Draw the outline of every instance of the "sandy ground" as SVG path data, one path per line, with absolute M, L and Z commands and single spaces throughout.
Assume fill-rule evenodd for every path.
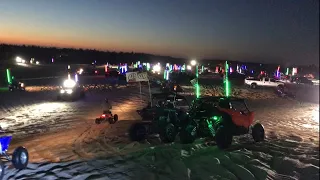
M 241 179 L 245 180 L 256 179 L 319 179 L 319 104 L 314 104 L 276 98 L 258 99 L 252 99 L 248 101 L 249 108 L 255 111 L 256 119 L 265 126 L 267 137 L 266 141 L 261 143 L 253 143 L 250 136 L 235 137 L 232 148 L 222 152 L 215 146 L 200 139 L 190 145 L 181 145 L 178 138 L 173 144 L 161 144 L 157 136 L 151 136 L 145 143 L 129 142 L 127 130 L 139 118 L 135 111 L 143 106 L 146 99 L 140 100 L 139 89 L 132 87 L 111 90 L 91 89 L 84 100 L 73 102 L 59 102 L 55 100 L 55 91 L 38 91 L 17 94 L 11 93 L 3 93 L 0 102 L 0 118 L 1 126 L 9 131 L 14 136 L 9 152 L 12 152 L 15 147 L 22 145 L 28 148 L 30 156 L 30 163 L 27 169 L 19 171 L 12 168 L 9 162 L 6 170 L 5 179 L 151 179 Z M 109 98 L 113 105 L 113 112 L 119 115 L 120 121 L 114 125 L 104 124 L 96 125 L 93 120 L 99 116 L 102 110 L 101 104 L 105 97 Z M 147 88 L 143 88 L 145 95 L 147 94 Z

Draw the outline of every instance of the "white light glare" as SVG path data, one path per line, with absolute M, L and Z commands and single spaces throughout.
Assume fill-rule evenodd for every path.
M 156 72 L 160 72 L 161 68 L 159 64 L 153 66 L 153 71 Z
M 189 65 L 187 65 L 187 70 L 191 70 L 191 66 Z
M 189 63 L 193 66 L 195 66 L 197 63 L 197 61 L 195 60 L 193 60 Z
M 67 91 L 66 89 L 67 94 L 72 94 L 73 92 L 73 90 L 72 89 L 68 89 Z
M 73 88 L 76 84 L 76 82 L 75 81 L 71 79 L 68 79 L 64 81 L 63 86 L 66 88 Z
M 23 60 L 19 57 L 16 57 L 16 61 L 17 63 L 21 63 L 22 61 Z

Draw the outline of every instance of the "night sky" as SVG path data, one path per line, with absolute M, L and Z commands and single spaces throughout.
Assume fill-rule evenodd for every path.
M 289 62 L 301 64 L 319 64 L 319 1 L 315 0 L 0 0 L 0 42 L 22 44 L 51 45 L 49 46 L 93 48 L 104 50 L 129 51 L 150 53 L 188 58 L 198 58 L 244 60 L 264 62 Z

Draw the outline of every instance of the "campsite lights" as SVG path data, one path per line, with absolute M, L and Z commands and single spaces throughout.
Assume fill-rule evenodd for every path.
M 292 71 L 292 76 L 296 75 L 298 73 L 297 68 L 293 68 Z
M 150 69 L 150 63 L 147 63 L 147 67 L 146 65 L 147 69 L 148 72 Z
M 181 68 L 181 70 L 183 73 L 186 69 L 186 65 L 184 63 Z
M 189 65 L 187 65 L 187 70 L 191 70 L 193 68 Z
M 289 75 L 289 68 L 286 68 L 286 75 Z
M 159 63 L 153 66 L 153 71 L 152 69 L 153 73 L 156 73 L 160 74 L 161 68 Z
M 197 64 L 196 60 L 191 60 L 190 64 L 193 66 L 195 66 Z
M 280 76 L 280 64 L 277 69 L 276 75 L 278 79 Z

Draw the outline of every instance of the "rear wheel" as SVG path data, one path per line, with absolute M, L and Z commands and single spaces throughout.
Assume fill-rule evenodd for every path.
M 12 158 L 12 163 L 15 168 L 20 170 L 26 168 L 28 163 L 29 158 L 27 149 L 21 146 L 17 148 L 16 148 L 13 153 Z
M 256 89 L 257 88 L 257 84 L 256 83 L 252 83 L 251 86 L 252 89 Z
M 229 147 L 232 143 L 233 136 L 230 134 L 225 126 L 222 125 L 218 127 L 215 138 L 217 145 L 220 149 L 225 149 Z
M 117 122 L 118 120 L 118 115 L 116 113 L 114 116 L 114 122 Z
M 264 140 L 265 138 L 265 133 L 263 125 L 259 123 L 256 123 L 252 128 L 252 136 L 255 142 L 259 142 Z
M 172 123 L 168 123 L 170 124 L 167 124 L 163 130 L 161 130 L 160 134 L 160 138 L 162 142 L 174 142 L 177 134 L 175 127 Z
M 192 125 L 190 125 L 186 126 L 187 127 L 181 129 L 180 134 L 179 133 L 181 143 L 186 144 L 193 143 L 195 140 L 197 136 L 197 130 L 196 126 Z
M 96 124 L 100 124 L 101 123 L 101 119 L 100 118 L 96 118 L 95 122 Z
M 145 140 L 147 135 L 147 131 L 146 127 L 143 124 L 139 123 L 135 123 L 137 124 L 133 124 L 130 129 L 129 132 L 130 139 L 133 141 L 140 141 Z
M 282 85 L 278 85 L 277 88 L 281 90 L 284 90 L 284 86 Z

